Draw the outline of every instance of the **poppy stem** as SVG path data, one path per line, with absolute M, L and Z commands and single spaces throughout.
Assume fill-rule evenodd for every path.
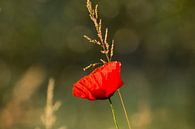
M 112 112 L 114 123 L 116 127 L 116 129 L 120 129 L 119 128 L 116 117 L 114 108 L 112 103 L 111 98 L 107 99 L 109 100 L 109 102 Z
M 129 129 L 132 129 L 131 126 L 128 115 L 124 102 L 123 98 L 120 92 L 120 90 L 117 91 L 121 102 L 121 104 L 123 108 L 125 115 L 128 126 Z

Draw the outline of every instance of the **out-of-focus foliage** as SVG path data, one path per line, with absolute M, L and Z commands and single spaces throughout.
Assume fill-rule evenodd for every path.
M 91 37 L 96 37 L 93 25 L 88 16 L 87 10 L 85 6 L 85 0 L 0 0 L 0 129 L 17 129 L 41 127 L 41 123 L 40 116 L 44 109 L 48 77 L 54 77 L 56 81 L 56 90 L 55 97 L 62 102 L 61 110 L 56 115 L 58 119 L 56 127 L 62 125 L 66 125 L 67 129 L 113 129 L 113 125 L 109 107 L 106 101 L 102 101 L 90 102 L 74 98 L 71 94 L 72 84 L 86 73 L 82 72 L 82 67 L 97 61 L 101 55 L 97 54 L 100 49 L 89 43 L 82 36 L 85 34 Z M 116 42 L 114 59 L 122 61 L 123 65 L 122 74 L 124 79 L 125 85 L 122 89 L 129 113 L 132 120 L 133 129 L 194 129 L 195 111 L 194 96 L 195 72 L 195 19 L 194 15 L 195 9 L 195 0 L 99 0 L 100 14 L 103 20 L 103 24 L 109 28 L 110 40 L 113 38 Z M 118 98 L 114 96 L 114 103 L 118 111 L 120 125 L 124 128 L 127 127 L 124 119 Z

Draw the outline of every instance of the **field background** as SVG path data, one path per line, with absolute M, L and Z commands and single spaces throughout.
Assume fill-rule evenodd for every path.
M 72 96 L 72 85 L 79 79 L 91 71 L 83 72 L 82 68 L 91 63 L 97 62 L 100 56 L 99 49 L 85 40 L 81 35 L 86 34 L 95 38 L 95 31 L 93 25 L 88 16 L 87 10 L 85 7 L 85 0 L 0 0 L 0 129 L 34 129 L 37 127 L 44 128 L 41 122 L 40 117 L 44 110 L 48 81 L 49 77 L 53 77 L 56 81 L 54 93 L 54 101 L 59 100 L 62 104 L 60 108 L 56 113 L 57 118 L 54 129 L 63 126 L 67 129 L 114 129 L 111 112 L 107 101 L 89 101 L 76 98 Z M 195 14 L 195 0 L 99 0 L 100 14 L 103 20 L 103 24 L 110 29 L 109 39 L 116 39 L 114 60 L 118 60 L 122 62 L 122 69 L 121 74 L 123 78 L 125 85 L 121 88 L 133 128 L 134 129 L 195 129 L 195 105 L 194 101 L 195 95 Z M 113 100 L 117 113 L 121 129 L 127 129 L 123 113 L 117 96 L 115 93 Z

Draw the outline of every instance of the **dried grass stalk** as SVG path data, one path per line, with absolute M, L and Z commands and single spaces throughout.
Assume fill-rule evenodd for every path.
M 53 129 L 53 127 L 56 121 L 56 117 L 54 113 L 60 108 L 61 104 L 62 103 L 58 101 L 56 102 L 53 101 L 54 93 L 54 86 L 55 82 L 54 79 L 51 78 L 49 81 L 47 92 L 47 96 L 46 105 L 44 112 L 44 113 L 41 117 L 41 118 L 43 125 L 44 123 L 45 129 Z M 58 129 L 65 129 L 65 127 L 61 127 Z

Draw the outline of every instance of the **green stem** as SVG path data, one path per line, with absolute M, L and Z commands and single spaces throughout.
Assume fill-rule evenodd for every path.
M 122 106 L 125 114 L 126 119 L 128 126 L 129 129 L 132 129 L 130 123 L 129 119 L 126 108 L 124 102 L 123 98 L 120 92 L 120 90 L 117 90 L 121 103 Z
M 119 128 L 116 117 L 115 112 L 111 99 L 109 97 L 108 101 L 109 99 L 109 102 L 112 112 L 114 123 L 116 127 L 116 129 L 120 129 Z

